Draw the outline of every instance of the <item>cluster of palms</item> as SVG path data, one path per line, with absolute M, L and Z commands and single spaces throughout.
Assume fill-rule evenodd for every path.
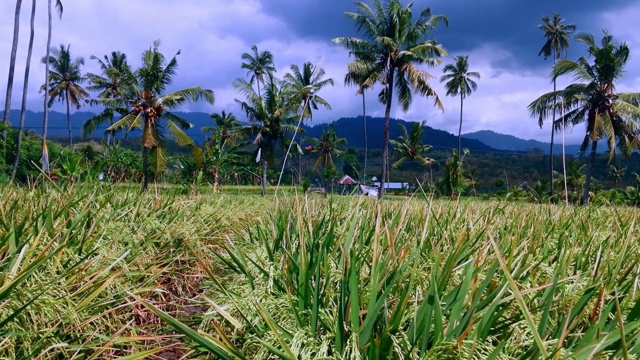
M 234 82 L 234 86 L 244 98 L 235 100 L 245 114 L 250 125 L 244 129 L 244 133 L 250 136 L 255 147 L 256 162 L 261 163 L 261 174 L 262 194 L 266 194 L 267 172 L 267 167 L 274 162 L 274 157 L 277 147 L 281 147 L 285 153 L 284 162 L 286 162 L 293 145 L 298 154 L 303 153 L 300 147 L 295 141 L 295 135 L 300 132 L 300 126 L 302 121 L 307 118 L 311 119 L 313 110 L 317 110 L 320 106 L 331 109 L 330 105 L 321 97 L 317 93 L 323 88 L 329 85 L 333 85 L 333 79 L 323 79 L 325 72 L 319 65 L 314 65 L 309 62 L 304 63 L 301 68 L 296 65 L 290 65 L 290 71 L 281 80 L 275 76 L 276 69 L 273 62 L 273 55 L 268 51 L 259 52 L 255 44 L 252 49 L 252 54 L 246 53 L 242 55 L 243 63 L 242 68 L 248 70 L 249 80 L 238 79 Z
M 2 122 L 2 150 L 4 155 L 6 142 L 7 133 L 4 128 L 8 125 L 11 106 L 12 93 L 16 62 L 19 37 L 20 21 L 20 16 L 22 5 L 22 0 L 16 0 L 16 8 L 14 18 L 14 26 L 7 84 L 7 89 L 5 99 L 5 105 Z M 20 152 L 26 114 L 26 101 L 35 31 L 36 0 L 32 0 L 30 23 L 30 32 L 25 69 L 22 96 L 20 116 L 18 130 L 16 156 L 12 172 L 12 181 L 15 177 L 20 160 Z M 43 169 L 47 172 L 49 166 L 46 142 L 48 119 L 48 93 L 46 93 L 44 101 L 45 107 L 43 122 L 42 145 L 42 161 Z M 45 58 L 49 58 L 52 33 L 52 0 L 47 0 L 48 20 L 47 43 L 46 54 Z M 55 7 L 61 17 L 64 9 L 61 0 L 55 0 Z M 46 81 L 45 88 L 49 88 L 49 63 L 47 62 L 45 66 L 45 77 Z M 6 165 L 2 162 L 0 169 Z M 1 157 L 4 162 L 4 156 Z
M 357 29 L 364 37 L 341 37 L 332 40 L 346 48 L 355 60 L 349 63 L 345 83 L 358 85 L 358 92 L 364 96 L 364 91 L 378 84 L 382 87 L 378 95 L 379 101 L 385 105 L 385 124 L 379 198 L 383 197 L 388 173 L 389 151 L 389 121 L 394 95 L 404 111 L 408 110 L 413 100 L 413 93 L 432 98 L 435 106 L 444 109 L 440 99 L 429 83 L 434 76 L 417 66 L 422 64 L 433 68 L 441 63 L 440 57 L 448 55 L 446 51 L 438 42 L 429 38 L 431 32 L 441 24 L 448 25 L 447 17 L 432 14 L 429 8 L 422 10 L 414 21 L 412 9 L 413 3 L 403 7 L 399 0 L 374 0 L 371 6 L 363 2 L 356 2 L 358 11 L 345 14 L 353 20 Z M 471 94 L 478 87 L 472 78 L 480 78 L 479 74 L 468 70 L 468 57 L 458 56 L 455 63 L 444 68 L 446 75 L 441 78 L 441 82 L 446 82 L 447 95 L 460 96 L 461 101 L 459 135 L 459 148 L 461 148 L 462 106 L 465 97 Z M 363 113 L 363 128 L 366 129 L 366 117 Z M 365 155 L 367 153 L 365 132 Z
M 638 135 L 638 120 L 640 120 L 640 93 L 617 93 L 616 84 L 621 78 L 630 53 L 626 43 L 615 40 L 606 30 L 598 43 L 592 34 L 581 33 L 575 36 L 576 40 L 587 45 L 589 58 L 581 57 L 576 61 L 559 58 L 561 54 L 566 52 L 572 34 L 576 26 L 572 24 L 565 24 L 557 13 L 553 18 L 544 17 L 541 27 L 547 40 L 540 53 L 546 57 L 553 55 L 554 63 L 551 75 L 554 85 L 554 91 L 544 94 L 530 104 L 529 109 L 532 115 L 538 118 L 541 126 L 545 120 L 552 120 L 551 146 L 555 132 L 563 130 L 569 125 L 586 124 L 586 132 L 580 151 L 586 151 L 590 145 L 590 150 L 581 202 L 586 205 L 590 199 L 590 189 L 598 142 L 604 140 L 609 147 L 610 159 L 616 154 L 616 150 L 627 156 L 635 149 L 640 148 L 640 139 Z M 561 90 L 556 90 L 556 80 L 563 75 L 570 75 L 576 82 Z M 553 151 L 550 157 L 551 183 L 553 184 Z M 550 189 L 553 195 L 553 185 Z

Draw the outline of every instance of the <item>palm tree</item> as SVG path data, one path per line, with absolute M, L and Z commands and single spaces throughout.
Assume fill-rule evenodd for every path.
M 158 49 L 160 43 L 157 39 L 151 48 L 142 54 L 142 66 L 135 71 L 132 86 L 136 95 L 128 114 L 123 117 L 106 130 L 111 131 L 124 129 L 128 132 L 135 127 L 140 128 L 142 132 L 143 166 L 143 192 L 147 190 L 149 181 L 149 157 L 153 162 L 154 168 L 157 172 L 165 166 L 165 131 L 176 140 L 177 144 L 181 146 L 191 146 L 195 157 L 202 159 L 201 151 L 194 146 L 194 142 L 183 130 L 194 126 L 188 122 L 170 111 L 182 104 L 204 100 L 213 105 L 214 100 L 214 92 L 196 86 L 163 94 L 167 86 L 171 84 L 176 73 L 178 52 L 168 63 L 165 57 Z M 117 99 L 103 98 L 101 102 L 108 105 L 118 101 Z M 164 126 L 160 126 L 160 120 L 164 120 Z
M 239 78 L 234 83 L 234 87 L 245 97 L 244 101 L 237 99 L 235 100 L 248 117 L 251 135 L 255 137 L 252 144 L 257 145 L 256 156 L 256 162 L 261 162 L 262 196 L 266 195 L 267 167 L 269 163 L 273 163 L 275 148 L 278 144 L 282 145 L 289 140 L 286 132 L 295 133 L 295 114 L 298 103 L 291 93 L 287 93 L 287 88 L 269 72 L 265 85 L 264 94 L 260 95 L 252 88 L 251 83 Z
M 330 124 L 322 133 L 319 139 L 312 138 L 308 138 L 309 142 L 314 146 L 313 151 L 318 153 L 318 157 L 312 169 L 314 171 L 318 171 L 320 166 L 322 166 L 325 179 L 325 186 L 328 186 L 328 180 L 326 175 L 332 174 L 336 171 L 333 159 L 333 156 L 339 156 L 344 152 L 340 149 L 347 145 L 347 138 L 339 138 L 333 124 Z
M 477 72 L 469 72 L 468 56 L 457 56 L 455 59 L 455 64 L 446 65 L 443 70 L 444 74 L 439 81 L 446 82 L 445 87 L 447 91 L 446 96 L 460 96 L 460 118 L 458 136 L 458 154 L 462 154 L 461 139 L 461 135 L 463 116 L 463 105 L 464 99 L 472 94 L 477 88 L 477 84 L 472 78 L 480 79 L 480 74 Z
M 22 0 L 16 0 L 16 6 L 14 18 L 14 27 L 10 57 L 9 69 L 5 99 L 5 105 L 3 114 L 2 125 L 6 125 L 9 119 L 9 113 L 11 109 L 11 104 L 12 90 L 15 68 L 19 36 L 19 32 L 20 14 L 21 10 Z
M 290 91 L 300 105 L 302 118 L 312 118 L 312 110 L 318 110 L 318 104 L 323 106 L 330 111 L 331 107 L 328 102 L 317 94 L 322 88 L 328 85 L 333 86 L 334 82 L 331 78 L 327 79 L 323 79 L 325 73 L 324 69 L 315 66 L 310 62 L 305 62 L 302 67 L 302 72 L 297 65 L 290 65 L 291 73 L 285 74 L 284 79 L 285 84 L 290 87 Z
M 555 67 L 557 61 L 563 52 L 565 55 L 570 44 L 569 40 L 576 27 L 574 24 L 564 24 L 564 19 L 562 19 L 558 13 L 554 13 L 552 20 L 546 15 L 542 17 L 543 24 L 537 25 L 537 28 L 543 31 L 546 41 L 537 56 L 544 56 L 545 61 L 549 56 L 553 56 L 553 66 Z M 551 126 L 550 157 L 550 194 L 552 197 L 554 193 L 553 168 L 553 157 L 554 137 L 555 131 L 554 126 Z M 557 91 L 556 84 L 556 77 L 553 80 L 553 91 Z M 543 121 L 539 119 L 539 126 L 542 127 Z M 555 111 L 552 116 L 555 120 Z
M 237 119 L 234 114 L 224 112 L 212 114 L 211 117 L 215 122 L 216 126 L 205 126 L 200 130 L 204 133 L 212 133 L 212 135 L 208 137 L 206 141 L 212 143 L 214 138 L 221 143 L 225 143 L 229 140 L 238 135 L 238 131 L 242 125 Z
M 112 125 L 116 114 L 123 116 L 128 112 L 126 100 L 133 96 L 131 86 L 133 77 L 133 73 L 130 66 L 127 61 L 127 55 L 117 51 L 113 51 L 109 56 L 105 55 L 102 59 L 92 55 L 90 58 L 97 61 L 102 71 L 101 75 L 90 73 L 87 74 L 89 84 L 86 88 L 92 91 L 99 91 L 98 98 L 103 99 L 109 98 L 121 100 L 105 108 L 102 112 L 91 118 L 86 121 L 83 126 L 83 137 L 87 136 L 97 129 L 101 125 L 106 122 Z M 111 130 L 107 134 L 106 144 L 109 145 L 111 137 L 115 135 Z M 89 101 L 90 105 L 96 103 L 95 101 Z
M 220 177 L 220 173 L 226 168 L 233 168 L 243 165 L 239 153 L 240 146 L 245 145 L 244 143 L 236 144 L 236 137 L 240 134 L 241 124 L 232 113 L 227 114 L 224 110 L 221 114 L 213 114 L 212 116 L 216 123 L 215 127 L 209 126 L 201 128 L 203 133 L 212 133 L 207 138 L 204 145 L 204 166 L 213 174 L 213 190 L 217 193 Z
M 615 187 L 617 187 L 620 185 L 622 178 L 624 175 L 626 171 L 626 167 L 619 165 L 618 166 L 614 165 L 610 165 L 610 169 L 609 173 L 612 178 L 613 178 Z
M 435 105 L 442 109 L 442 105 L 438 96 L 428 82 L 433 76 L 415 65 L 424 64 L 432 67 L 441 63 L 437 57 L 446 55 L 444 48 L 435 41 L 427 39 L 429 33 L 441 23 L 448 24 L 447 18 L 443 16 L 432 15 L 431 10 L 427 8 L 421 12 L 415 22 L 413 22 L 412 3 L 405 7 L 401 5 L 399 0 L 386 0 L 384 4 L 379 0 L 374 0 L 374 9 L 362 2 L 357 2 L 358 13 L 346 13 L 355 23 L 357 29 L 364 35 L 364 39 L 352 37 L 343 37 L 332 39 L 335 43 L 343 46 L 356 58 L 348 66 L 348 72 L 353 79 L 361 79 L 363 83 L 372 84 L 379 82 L 383 87 L 378 97 L 385 106 L 385 123 L 381 182 L 379 198 L 383 197 L 388 168 L 389 154 L 389 121 L 394 92 L 403 110 L 407 111 L 413 99 L 412 91 L 416 91 L 421 95 L 433 97 Z
M 15 179 L 20 160 L 20 155 L 22 144 L 22 138 L 24 130 L 27 102 L 27 94 L 33 45 L 35 29 L 36 0 L 32 0 L 32 4 L 30 24 L 30 33 L 26 64 L 24 78 L 22 98 L 21 108 L 18 133 L 16 143 L 16 154 L 11 177 L 11 182 Z
M 529 105 L 529 109 L 532 115 L 544 119 L 555 113 L 559 98 L 566 112 L 562 118 L 553 120 L 555 128 L 585 122 L 587 131 L 580 151 L 585 151 L 591 143 L 591 150 L 585 178 L 581 203 L 586 206 L 589 202 L 590 196 L 589 191 L 595 162 L 598 140 L 605 139 L 609 146 L 611 158 L 615 153 L 617 147 L 627 156 L 640 146 L 640 140 L 637 134 L 638 127 L 637 120 L 640 116 L 640 93 L 617 93 L 615 86 L 623 73 L 624 67 L 629 57 L 629 49 L 626 44 L 617 41 L 605 31 L 599 45 L 591 34 L 580 34 L 575 39 L 588 45 L 588 53 L 595 58 L 592 65 L 584 56 L 575 61 L 563 59 L 554 66 L 553 79 L 563 75 L 572 75 L 577 82 L 569 85 L 563 90 L 544 94 Z
M 422 166 L 427 166 L 435 161 L 424 154 L 433 147 L 429 145 L 423 144 L 423 137 L 425 122 L 421 123 L 413 123 L 411 126 L 411 131 L 409 135 L 406 128 L 403 124 L 398 124 L 402 134 L 395 140 L 390 140 L 391 144 L 394 148 L 393 153 L 399 156 L 399 158 L 392 166 L 394 169 L 400 167 L 405 161 L 409 160 L 410 164 L 410 169 L 409 184 L 414 181 L 413 172 L 413 167 L 415 160 Z
M 53 56 L 46 57 L 42 59 L 43 63 L 48 63 L 52 69 L 49 74 L 49 86 L 47 89 L 46 84 L 42 86 L 43 90 L 47 91 L 50 98 L 47 105 L 51 107 L 56 100 L 66 102 L 66 108 L 69 142 L 70 147 L 72 144 L 72 133 L 70 113 L 70 105 L 80 109 L 82 99 L 89 96 L 88 92 L 80 85 L 87 79 L 82 74 L 80 68 L 84 63 L 84 59 L 80 57 L 72 59 L 70 51 L 70 45 L 65 46 L 61 44 L 59 49 L 52 49 Z
M 42 159 L 41 157 L 42 170 L 48 173 L 49 171 L 49 158 L 46 143 L 48 125 L 49 105 L 48 107 L 49 99 L 49 95 L 47 91 L 45 91 L 44 98 L 43 132 L 42 135 Z M 52 0 L 48 0 L 48 27 L 46 51 L 45 59 L 50 57 L 52 29 Z M 50 73 L 49 64 L 47 61 L 45 67 L 45 89 L 49 88 Z M 56 8 L 61 19 L 63 11 L 63 5 L 60 0 L 56 0 Z
M 253 84 L 254 80 L 257 84 L 258 96 L 261 96 L 260 87 L 260 83 L 264 83 L 264 76 L 277 71 L 273 63 L 273 56 L 271 52 L 267 51 L 259 52 L 256 45 L 253 45 L 251 49 L 253 54 L 245 53 L 241 55 L 242 60 L 248 61 L 246 63 L 242 63 L 241 68 L 247 70 L 250 77 L 250 83 Z
M 363 135 L 364 157 L 364 161 L 362 173 L 362 182 L 366 181 L 366 170 L 368 159 L 368 139 L 367 135 L 366 112 L 366 106 L 365 91 L 373 86 L 373 83 L 371 83 L 371 79 L 363 78 L 357 78 L 357 74 L 351 73 L 347 73 L 344 80 L 346 85 L 358 85 L 358 90 L 356 91 L 356 95 L 362 95 L 362 103 L 363 113 L 362 117 Z

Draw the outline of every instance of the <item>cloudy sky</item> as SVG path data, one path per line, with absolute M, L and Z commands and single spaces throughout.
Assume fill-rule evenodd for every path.
M 332 111 L 321 110 L 314 115 L 314 121 L 327 122 L 346 116 L 358 116 L 361 112 L 361 99 L 355 95 L 355 88 L 345 87 L 342 81 L 349 58 L 347 52 L 331 43 L 333 37 L 358 35 L 344 12 L 355 10 L 354 2 L 347 0 L 148 0 L 76 1 L 64 0 L 65 9 L 62 19 L 55 18 L 52 45 L 71 44 L 72 55 L 85 57 L 85 71 L 97 72 L 97 66 L 88 58 L 92 55 L 101 56 L 115 50 L 126 52 L 134 66 L 138 65 L 141 52 L 159 38 L 162 42 L 161 49 L 168 57 L 180 50 L 178 75 L 173 86 L 177 88 L 198 85 L 215 90 L 216 105 L 196 105 L 187 110 L 214 112 L 225 110 L 241 114 L 233 99 L 240 96 L 231 86 L 233 79 L 247 75 L 240 67 L 242 52 L 249 52 L 252 45 L 273 52 L 279 77 L 286 73 L 291 64 L 320 63 L 336 84 L 321 94 L 333 107 Z M 552 87 L 548 76 L 552 62 L 536 56 L 545 39 L 537 28 L 541 17 L 558 12 L 569 22 L 575 23 L 580 31 L 587 31 L 599 36 L 604 28 L 631 47 L 631 56 L 624 79 L 619 85 L 618 91 L 640 90 L 640 33 L 636 24 L 640 16 L 640 2 L 629 0 L 539 0 L 533 1 L 511 0 L 415 0 L 415 13 L 429 5 L 434 13 L 449 17 L 449 25 L 431 34 L 448 49 L 449 56 L 441 60 L 446 64 L 456 55 L 469 55 L 470 69 L 481 72 L 478 91 L 465 101 L 464 133 L 484 129 L 547 141 L 550 128 L 539 129 L 536 120 L 529 117 L 526 107 L 532 100 Z M 435 78 L 432 84 L 444 102 L 445 112 L 434 109 L 430 100 L 416 98 L 410 110 L 405 114 L 396 106 L 392 116 L 414 121 L 426 120 L 429 126 L 457 133 L 459 99 L 446 98 L 442 85 Z M 44 82 L 44 67 L 40 62 L 46 46 L 46 1 L 37 1 L 35 50 L 29 89 L 29 109 L 37 111 L 42 107 L 38 86 Z M 15 8 L 15 1 L 5 0 L 0 3 L 0 91 L 4 99 Z M 12 108 L 19 107 L 28 38 L 31 1 L 24 0 L 21 19 L 20 43 Z M 384 109 L 369 92 L 368 115 L 382 116 Z M 586 46 L 573 42 L 568 56 L 573 59 L 586 54 Z M 577 142 L 584 134 L 584 128 L 576 127 L 567 136 L 570 142 Z M 427 70 L 438 79 L 442 75 L 440 67 Z M 57 105 L 56 110 L 63 111 L 63 106 Z

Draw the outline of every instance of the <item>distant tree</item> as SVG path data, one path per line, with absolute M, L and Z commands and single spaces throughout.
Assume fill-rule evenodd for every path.
M 81 102 L 84 98 L 89 97 L 88 92 L 80 85 L 87 79 L 81 72 L 80 67 L 84 65 L 84 59 L 80 57 L 72 59 L 70 51 L 70 45 L 65 46 L 61 44 L 59 49 L 52 49 L 53 56 L 46 57 L 42 59 L 43 63 L 48 63 L 52 69 L 49 74 L 49 87 L 47 88 L 45 83 L 41 89 L 47 91 L 50 99 L 47 107 L 51 107 L 54 101 L 62 101 L 66 103 L 67 125 L 68 129 L 69 145 L 73 145 L 70 111 L 70 105 L 80 109 Z
M 460 118 L 458 136 L 458 154 L 462 154 L 461 139 L 461 135 L 463 116 L 463 105 L 464 99 L 472 94 L 477 88 L 477 84 L 472 78 L 480 79 L 480 74 L 477 72 L 469 72 L 468 56 L 457 56 L 455 59 L 455 64 L 446 65 L 442 71 L 446 74 L 441 77 L 440 81 L 445 82 L 445 87 L 447 91 L 446 96 L 460 96 Z
M 423 137 L 425 122 L 419 123 L 416 122 L 411 125 L 411 132 L 408 134 L 406 127 L 402 124 L 397 124 L 403 134 L 396 139 L 390 141 L 394 149 L 392 152 L 400 158 L 391 166 L 394 168 L 400 167 L 404 162 L 408 160 L 410 165 L 409 185 L 415 180 L 413 175 L 414 165 L 416 161 L 422 166 L 427 166 L 435 161 L 434 160 L 426 156 L 426 152 L 432 148 L 430 145 L 423 144 Z
M 368 159 L 368 139 L 367 132 L 366 111 L 366 107 L 365 90 L 366 90 L 373 86 L 371 79 L 363 78 L 356 78 L 359 74 L 351 73 L 347 73 L 345 76 L 345 84 L 350 85 L 354 84 L 358 86 L 357 94 L 362 96 L 362 106 L 363 112 L 362 119 L 363 137 L 364 155 L 364 159 L 362 171 L 362 182 L 366 181 L 366 171 Z
M 624 155 L 629 156 L 634 149 L 640 148 L 640 139 L 637 134 L 638 128 L 636 120 L 640 114 L 640 93 L 617 93 L 614 86 L 621 77 L 630 52 L 628 46 L 624 43 L 617 41 L 606 31 L 599 45 L 591 34 L 581 34 L 575 38 L 589 46 L 588 52 L 594 59 L 592 64 L 583 56 L 577 61 L 561 60 L 554 66 L 553 75 L 554 79 L 560 76 L 570 74 L 578 82 L 571 84 L 562 90 L 544 94 L 529 105 L 532 116 L 546 118 L 554 114 L 559 98 L 567 111 L 562 118 L 553 121 L 560 126 L 572 124 L 586 123 L 586 134 L 580 150 L 584 152 L 591 143 L 591 148 L 581 203 L 587 205 L 590 201 L 590 186 L 595 164 L 598 140 L 604 139 L 608 142 L 611 158 L 615 153 L 616 149 L 620 149 Z
M 252 84 L 256 81 L 257 87 L 257 92 L 258 96 L 261 96 L 260 83 L 264 83 L 265 74 L 266 75 L 276 72 L 276 68 L 274 66 L 272 53 L 268 51 L 259 52 L 257 46 L 253 45 L 251 49 L 253 53 L 243 53 L 241 56 L 242 60 L 247 61 L 241 64 L 241 68 L 247 70 L 250 77 L 249 83 Z
M 112 126 L 116 113 L 123 117 L 128 111 L 128 107 L 127 100 L 134 97 L 132 86 L 133 82 L 133 73 L 131 68 L 127 61 L 127 55 L 118 51 L 113 51 L 109 56 L 105 55 L 102 59 L 92 55 L 91 59 L 97 61 L 100 67 L 102 73 L 99 75 L 91 73 L 87 74 L 89 84 L 87 87 L 88 90 L 99 92 L 97 97 L 101 99 L 114 99 L 114 101 L 106 105 L 102 112 L 91 118 L 86 121 L 83 126 L 83 137 L 87 136 L 97 129 L 101 125 L 107 122 Z M 106 145 L 109 145 L 111 138 L 115 135 L 112 130 L 107 133 Z M 90 101 L 91 105 L 96 101 Z
M 264 94 L 260 95 L 252 88 L 251 83 L 239 78 L 234 83 L 234 87 L 244 96 L 244 100 L 235 99 L 249 119 L 250 134 L 254 137 L 253 143 L 257 146 L 256 161 L 261 163 L 262 195 L 266 195 L 267 167 L 269 163 L 273 163 L 275 149 L 278 144 L 282 145 L 290 139 L 286 134 L 295 132 L 295 113 L 298 106 L 297 101 L 292 101 L 293 97 L 286 91 L 286 87 L 269 72 L 265 85 Z
M 219 188 L 221 174 L 225 171 L 237 168 L 242 165 L 242 159 L 239 153 L 239 147 L 245 143 L 237 143 L 236 140 L 241 125 L 232 113 L 226 114 L 224 111 L 220 114 L 215 114 L 212 116 L 216 122 L 216 127 L 203 127 L 202 131 L 210 134 L 204 144 L 204 166 L 213 176 L 213 191 L 217 192 Z
M 553 61 L 554 68 L 562 53 L 566 54 L 570 44 L 570 38 L 576 27 L 574 24 L 565 24 L 563 20 L 558 13 L 555 13 L 552 20 L 546 15 L 542 17 L 543 24 L 537 25 L 538 29 L 542 30 L 546 41 L 537 56 L 544 56 L 545 60 L 552 56 Z M 555 128 L 552 123 L 551 130 L 550 153 L 549 157 L 550 165 L 550 176 L 549 180 L 550 188 L 550 195 L 554 196 L 553 163 L 554 151 L 553 153 Z M 553 78 L 553 91 L 556 92 L 556 78 Z M 539 117 L 539 126 L 543 127 L 543 119 Z M 555 119 L 555 108 L 552 115 L 552 119 Z
M 342 37 L 333 39 L 334 42 L 345 47 L 355 58 L 348 66 L 348 72 L 354 78 L 372 84 L 379 82 L 383 87 L 378 97 L 385 106 L 385 120 L 381 180 L 379 198 L 383 197 L 388 168 L 389 154 L 389 122 L 394 92 L 403 110 L 407 111 L 413 101 L 412 90 L 422 95 L 433 97 L 435 106 L 442 108 L 440 100 L 434 90 L 428 82 L 433 76 L 416 66 L 423 64 L 435 66 L 441 63 L 437 57 L 446 55 L 444 48 L 435 41 L 428 39 L 429 34 L 441 23 L 447 24 L 447 17 L 432 15 L 429 8 L 422 10 L 414 23 L 412 10 L 413 2 L 404 8 L 398 0 L 387 0 L 383 3 L 379 0 L 374 0 L 373 8 L 362 2 L 355 3 L 359 10 L 357 13 L 346 13 L 355 23 L 356 29 L 364 35 L 364 39 L 352 37 Z
M 616 187 L 620 185 L 622 178 L 624 175 L 626 171 L 626 167 L 625 167 L 618 165 L 610 165 L 609 169 L 609 173 L 610 175 L 613 179 L 614 180 L 614 184 Z
M 331 107 L 328 102 L 317 94 L 320 90 L 328 85 L 333 86 L 334 82 L 331 78 L 327 79 L 323 79 L 325 72 L 323 68 L 315 68 L 311 62 L 305 62 L 301 69 L 296 65 L 290 65 L 291 72 L 284 75 L 285 86 L 289 86 L 295 101 L 299 102 L 300 106 L 304 106 L 301 111 L 302 117 L 312 119 L 312 110 L 317 110 L 319 104 L 331 111 Z
M 142 58 L 143 64 L 134 72 L 133 87 L 137 96 L 133 101 L 128 114 L 123 117 L 106 130 L 110 131 L 124 129 L 130 130 L 135 127 L 142 129 L 143 167 L 143 180 L 142 191 L 147 191 L 149 180 L 149 158 L 153 161 L 154 168 L 157 172 L 163 168 L 166 160 L 165 149 L 165 132 L 172 136 L 180 146 L 191 146 L 194 156 L 202 162 L 202 155 L 201 150 L 194 146 L 194 142 L 183 130 L 194 126 L 188 122 L 170 111 L 182 104 L 204 100 L 211 104 L 215 101 L 213 91 L 196 86 L 163 94 L 167 86 L 172 83 L 177 67 L 177 57 L 180 51 L 168 61 L 158 49 L 160 42 L 156 40 L 152 47 L 144 52 Z M 108 103 L 114 99 L 103 99 L 100 101 Z M 161 120 L 164 120 L 164 126 L 160 126 Z
M 242 125 L 237 119 L 235 115 L 231 113 L 227 113 L 224 110 L 220 113 L 211 114 L 211 118 L 215 121 L 215 126 L 204 126 L 201 131 L 206 134 L 210 133 L 211 135 L 207 138 L 206 142 L 212 143 L 216 138 L 219 143 L 225 143 L 229 140 L 239 135 L 239 131 Z
M 41 144 L 42 152 L 41 164 L 43 172 L 49 173 L 49 156 L 46 142 L 48 125 L 49 105 L 49 93 L 45 90 L 44 99 L 44 106 L 43 125 L 42 140 Z M 52 0 L 48 0 L 48 28 L 45 60 L 50 57 L 52 30 Z M 49 89 L 50 85 L 50 70 L 49 63 L 48 60 L 45 64 L 45 89 Z M 56 0 L 56 8 L 60 17 L 63 15 L 63 5 L 60 0 Z
M 347 144 L 346 138 L 339 138 L 333 124 L 330 124 L 322 133 L 319 139 L 311 138 L 307 138 L 312 145 L 314 146 L 313 151 L 318 153 L 318 157 L 316 160 L 312 169 L 314 171 L 318 171 L 321 166 L 323 170 L 322 174 L 325 179 L 325 186 L 327 186 L 331 176 L 327 176 L 336 173 L 336 170 L 333 158 L 342 155 L 343 149 Z

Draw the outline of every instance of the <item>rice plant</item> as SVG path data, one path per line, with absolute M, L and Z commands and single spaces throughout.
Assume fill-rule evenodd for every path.
M 259 223 L 246 225 L 245 235 L 230 240 L 212 254 L 218 259 L 211 264 L 223 264 L 229 275 L 211 274 L 211 288 L 202 295 L 210 307 L 205 320 L 196 332 L 142 299 L 138 299 L 199 345 L 198 349 L 226 359 L 431 359 L 456 358 L 499 359 L 538 358 L 628 358 L 640 356 L 640 279 L 637 210 L 624 208 L 571 208 L 501 203 L 452 202 L 442 201 L 373 202 L 368 199 L 304 200 L 292 197 Z

